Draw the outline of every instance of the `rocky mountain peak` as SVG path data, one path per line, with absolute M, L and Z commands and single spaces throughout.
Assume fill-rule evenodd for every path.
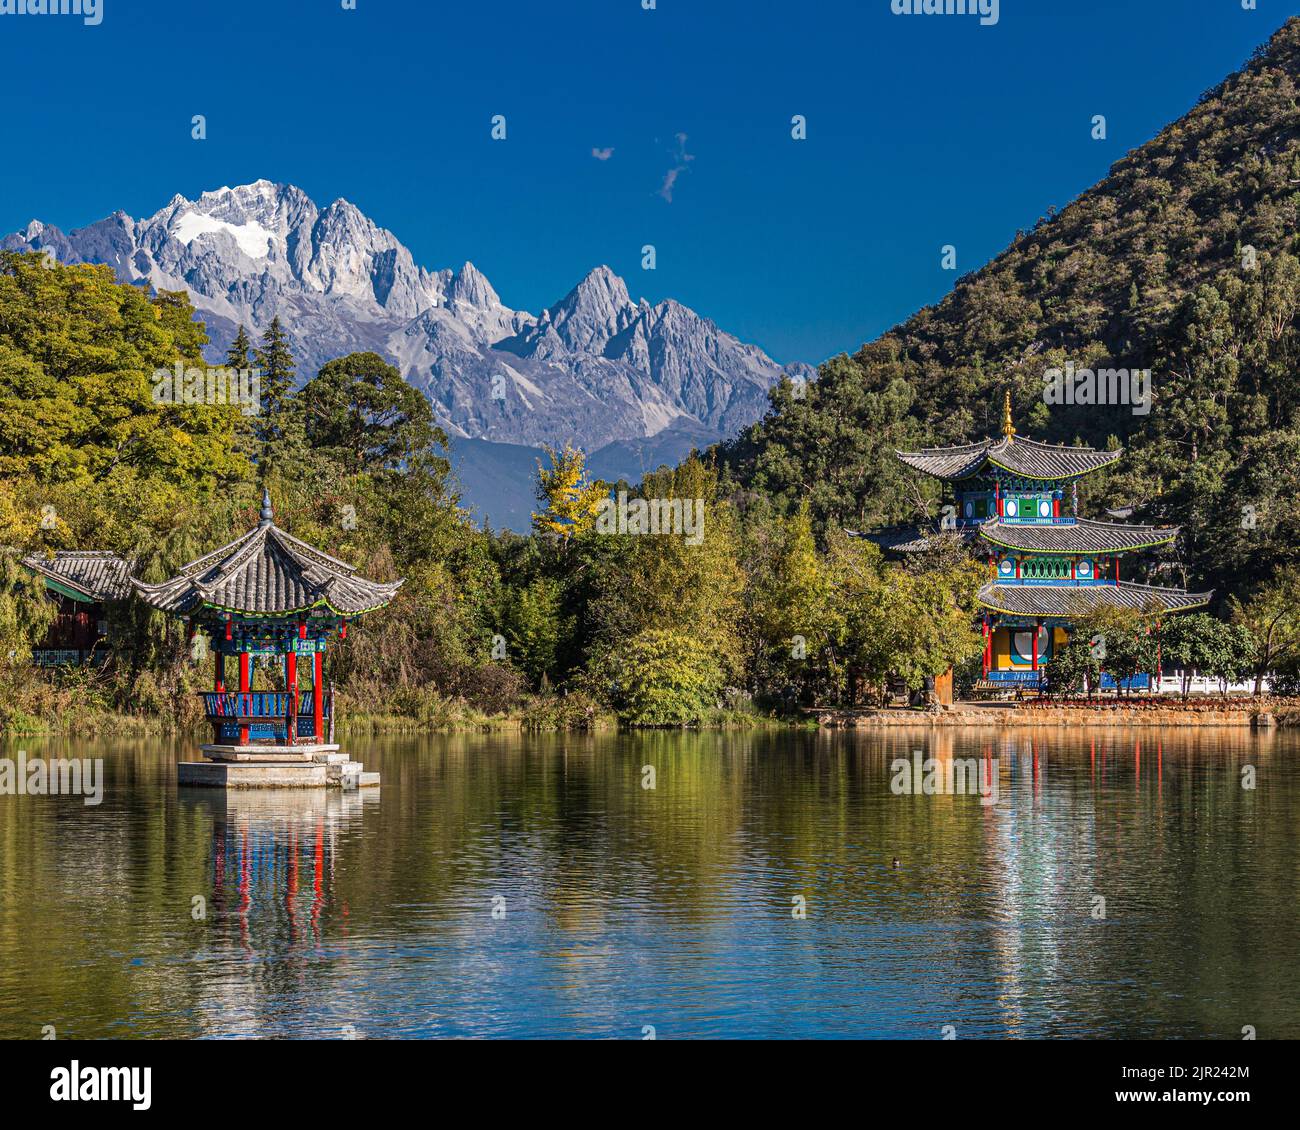
M 300 379 L 307 380 L 328 360 L 358 350 L 389 356 L 413 385 L 428 394 L 439 423 L 453 436 L 504 444 L 577 443 L 588 450 L 653 437 L 663 452 L 724 435 L 764 413 L 767 389 L 786 371 L 754 346 L 745 345 L 676 302 L 634 302 L 623 279 L 605 264 L 596 268 L 539 317 L 506 306 L 484 273 L 468 260 L 455 270 L 431 271 L 417 264 L 408 248 L 346 198 L 321 208 L 295 186 L 262 180 L 201 193 L 194 201 L 178 194 L 156 214 L 138 222 L 121 212 L 68 234 L 38 220 L 0 241 L 0 246 L 22 250 L 49 246 L 63 262 L 108 263 L 123 281 L 188 292 L 212 340 L 205 352 L 214 363 L 224 355 L 240 324 L 257 338 L 277 315 L 288 332 Z

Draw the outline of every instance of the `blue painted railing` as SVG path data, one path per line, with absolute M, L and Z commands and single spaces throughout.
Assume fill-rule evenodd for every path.
M 282 719 L 288 714 L 290 693 L 286 691 L 256 691 L 252 692 L 200 692 L 204 702 L 206 716 L 213 721 L 227 718 Z M 300 716 L 314 716 L 314 691 L 298 691 L 298 712 Z M 323 702 L 323 715 L 329 718 L 331 711 L 331 696 L 327 694 Z

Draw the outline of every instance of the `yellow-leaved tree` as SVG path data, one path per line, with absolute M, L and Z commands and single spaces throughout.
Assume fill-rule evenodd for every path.
M 533 526 L 537 533 L 557 537 L 565 542 L 589 532 L 593 529 L 603 500 L 608 497 L 609 489 L 606 484 L 588 479 L 583 452 L 567 443 L 559 450 L 548 445 L 545 450 L 551 464 L 548 468 L 538 464 L 537 499 L 544 509 L 533 513 Z

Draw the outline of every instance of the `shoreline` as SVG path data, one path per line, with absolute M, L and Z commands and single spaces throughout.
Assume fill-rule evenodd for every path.
M 805 708 L 800 717 L 784 718 L 730 711 L 688 727 L 627 727 L 611 714 L 597 713 L 587 717 L 526 711 L 496 715 L 478 715 L 472 712 L 436 718 L 418 718 L 392 714 L 358 714 L 338 723 L 339 737 L 417 734 L 639 732 L 643 731 L 728 732 L 787 730 L 858 730 L 912 728 L 978 729 L 1086 727 L 1090 728 L 1179 728 L 1224 727 L 1267 731 L 1300 727 L 1300 699 L 1255 701 L 1193 701 L 1186 704 L 1137 704 L 1109 701 L 1093 705 L 983 704 L 966 703 L 928 709 L 890 708 Z M 25 717 L 25 725 L 0 727 L 0 740 L 39 737 L 171 737 L 200 739 L 208 730 L 205 723 L 186 724 L 170 717 L 134 715 L 103 710 L 85 713 L 73 712 L 60 726 L 45 718 Z
M 840 730 L 904 727 L 931 727 L 989 729 L 1032 727 L 1139 727 L 1162 728 L 1233 727 L 1262 730 L 1300 726 L 1300 703 L 1285 700 L 1277 702 L 1241 703 L 1189 703 L 1185 705 L 1138 705 L 1111 703 L 1092 705 L 1045 705 L 983 706 L 964 704 L 924 711 L 882 708 L 809 710 L 821 729 Z

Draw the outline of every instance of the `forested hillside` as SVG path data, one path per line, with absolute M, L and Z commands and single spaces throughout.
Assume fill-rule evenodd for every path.
M 1086 509 L 1095 516 L 1103 506 L 1136 505 L 1140 513 L 1184 525 L 1183 556 L 1198 579 L 1224 591 L 1258 583 L 1300 555 L 1300 390 L 1296 312 L 1300 297 L 1300 112 L 1297 108 L 1300 19 L 1293 19 L 1238 72 L 1204 95 L 1193 111 L 1115 165 L 1107 178 L 1057 214 L 1051 211 L 983 269 L 959 279 L 950 295 L 852 355 L 827 361 L 813 386 L 774 389 L 770 414 L 720 451 L 731 485 L 774 498 L 787 509 L 808 498 L 818 525 L 869 526 L 917 517 L 924 487 L 895 463 L 894 448 L 968 441 L 999 430 L 1004 388 L 1012 391 L 1019 431 L 1047 441 L 1127 446 L 1129 454 L 1114 473 L 1087 480 Z M 1128 407 L 1048 406 L 1044 400 L 1044 371 L 1065 364 L 1151 370 L 1155 401 L 1149 415 L 1134 415 Z

